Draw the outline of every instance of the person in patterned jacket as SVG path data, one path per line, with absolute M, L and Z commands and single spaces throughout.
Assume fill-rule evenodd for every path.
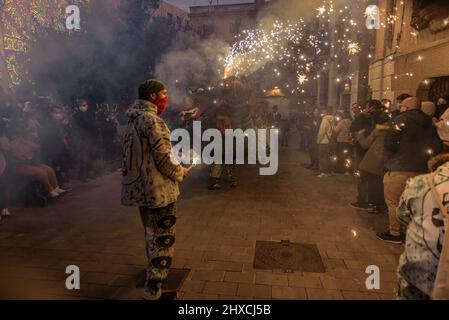
M 417 176 L 408 180 L 406 187 L 401 197 L 397 212 L 398 219 L 407 226 L 405 249 L 399 260 L 398 275 L 398 298 L 409 300 L 431 300 L 444 238 L 444 221 L 438 204 L 432 194 L 428 180 L 429 174 Z M 443 205 L 447 206 L 449 202 L 449 152 L 437 156 L 430 160 L 428 164 L 437 191 L 442 197 Z
M 179 193 L 178 185 L 188 174 L 190 170 L 181 166 L 172 156 L 172 147 L 170 139 L 170 131 L 164 121 L 159 117 L 165 110 L 168 103 L 168 93 L 164 84 L 156 80 L 147 80 L 139 88 L 139 98 L 127 112 L 128 123 L 124 140 L 122 175 L 122 197 L 121 201 L 124 206 L 138 207 L 145 230 L 146 250 L 148 262 L 143 299 L 148 300 L 156 300 L 162 297 L 162 284 L 168 275 L 173 256 L 173 246 L 175 241 L 176 203 Z

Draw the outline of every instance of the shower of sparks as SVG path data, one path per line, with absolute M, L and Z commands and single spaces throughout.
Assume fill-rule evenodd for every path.
M 301 94 L 306 93 L 306 83 L 311 79 L 315 80 L 319 78 L 319 73 L 328 71 L 330 66 L 329 60 L 330 52 L 334 52 L 332 60 L 336 61 L 340 74 L 338 78 L 341 81 L 349 81 L 353 78 L 351 74 L 345 74 L 345 66 L 351 62 L 351 55 L 358 54 L 361 50 L 360 44 L 355 41 L 361 32 L 356 17 L 352 17 L 351 8 L 344 6 L 336 12 L 332 0 L 325 0 L 322 5 L 316 9 L 317 15 L 313 18 L 316 26 L 314 32 L 310 32 L 310 24 L 300 18 L 296 21 L 276 21 L 269 26 L 265 26 L 250 30 L 245 30 L 236 37 L 237 40 L 224 60 L 224 78 L 235 76 L 248 76 L 260 71 L 284 82 L 283 87 L 288 88 L 291 94 Z M 338 27 L 333 34 L 330 30 L 331 22 L 336 16 L 338 20 Z M 287 82 L 293 71 L 296 84 Z M 368 6 L 368 14 L 375 14 L 369 10 L 376 10 Z M 362 13 L 365 8 L 359 8 Z
M 300 74 L 298 77 L 298 82 L 299 84 L 303 84 L 308 80 L 306 75 Z
M 307 55 L 299 48 L 305 43 L 312 45 L 317 45 L 315 36 L 306 37 L 305 32 L 306 26 L 303 19 L 296 23 L 276 21 L 268 30 L 259 29 L 253 30 L 245 30 L 240 36 L 241 40 L 234 45 L 225 60 L 225 77 L 244 75 L 250 74 L 262 68 L 269 63 L 277 63 L 286 67 L 290 66 L 294 66 L 297 71 L 298 77 L 301 71 L 307 72 L 311 69 L 312 63 Z M 273 74 L 277 76 L 282 76 L 280 70 L 275 69 Z
M 317 9 L 319 15 L 324 15 L 325 11 L 326 13 L 326 7 L 324 6 L 322 6 L 318 8 Z
M 359 53 L 361 49 L 358 43 L 354 42 L 350 43 L 349 42 L 348 48 L 347 48 L 350 55 L 354 55 Z

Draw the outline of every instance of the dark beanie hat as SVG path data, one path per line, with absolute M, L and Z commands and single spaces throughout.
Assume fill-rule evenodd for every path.
M 146 81 L 139 86 L 139 99 L 143 100 L 147 100 L 149 99 L 151 94 L 160 92 L 161 91 L 166 89 L 166 88 L 165 84 L 160 81 L 152 79 Z

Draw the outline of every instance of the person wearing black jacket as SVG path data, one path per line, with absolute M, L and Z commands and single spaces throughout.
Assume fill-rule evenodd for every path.
M 379 239 L 390 243 L 399 244 L 404 241 L 404 235 L 401 229 L 401 225 L 396 215 L 396 210 L 399 203 L 400 197 L 405 188 L 408 179 L 427 172 L 427 162 L 433 156 L 438 154 L 442 151 L 443 145 L 439 137 L 430 117 L 420 110 L 421 102 L 417 97 L 410 97 L 403 101 L 401 108 L 401 114 L 395 118 L 391 127 L 385 139 L 384 150 L 384 156 L 387 172 L 384 177 L 384 193 L 389 215 L 389 230 L 376 234 Z
M 91 177 L 91 167 L 98 138 L 98 129 L 96 124 L 95 113 L 90 110 L 87 100 L 81 100 L 79 107 L 79 111 L 73 116 L 73 135 L 75 139 L 76 151 L 78 158 L 78 177 L 83 181 Z
M 117 124 L 116 115 L 112 113 L 108 112 L 101 112 L 99 115 L 97 120 L 99 128 L 101 138 L 102 146 L 103 158 L 108 161 L 110 160 L 114 160 L 114 158 L 117 154 L 117 150 L 115 142 L 117 137 Z
M 68 136 L 68 132 L 63 124 L 64 116 L 64 112 L 62 108 L 58 106 L 54 106 L 51 110 L 50 115 L 50 119 L 46 122 L 45 126 L 41 126 L 39 134 L 41 145 L 41 151 L 44 163 L 48 165 L 54 169 L 60 182 L 62 183 L 68 181 L 68 172 L 71 160 L 70 155 Z

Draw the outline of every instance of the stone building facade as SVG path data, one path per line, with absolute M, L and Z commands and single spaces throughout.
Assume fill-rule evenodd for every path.
M 370 68 L 369 84 L 372 92 L 372 97 L 376 99 L 387 98 L 393 100 L 401 93 L 416 95 L 423 99 L 436 101 L 439 96 L 449 92 L 449 2 L 445 0 L 380 0 L 379 5 L 381 16 L 381 21 L 391 21 L 383 24 L 377 32 L 375 51 L 375 56 Z
M 189 17 L 192 28 L 199 34 L 205 37 L 213 35 L 224 40 L 229 43 L 233 43 L 237 34 L 245 29 L 253 29 L 257 24 L 257 17 L 258 13 L 267 3 L 263 0 L 256 0 L 255 2 L 251 3 L 212 5 L 190 7 L 190 12 Z

